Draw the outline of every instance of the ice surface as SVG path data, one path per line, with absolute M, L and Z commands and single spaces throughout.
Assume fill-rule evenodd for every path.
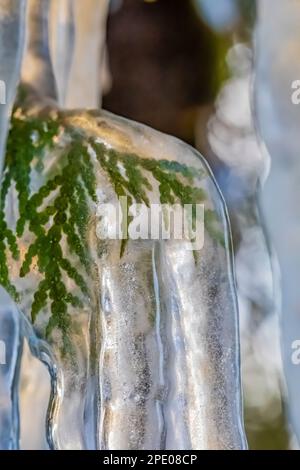
M 192 449 L 245 448 L 241 409 L 237 312 L 228 221 L 223 199 L 201 156 L 183 143 L 142 126 L 105 113 L 82 112 L 60 113 L 61 131 L 55 141 L 54 148 L 43 153 L 43 172 L 31 171 L 31 191 L 35 192 L 52 177 L 54 168 L 62 168 L 64 160 L 63 155 L 70 145 L 70 133 L 75 136 L 78 131 L 84 138 L 104 144 L 106 149 L 157 161 L 172 161 L 194 168 L 194 186 L 205 191 L 205 208 L 216 216 L 214 231 L 205 230 L 205 247 L 199 252 L 188 251 L 189 242 L 182 240 L 129 240 L 122 257 L 120 253 L 120 241 L 101 241 L 96 237 L 97 219 L 96 207 L 90 203 L 89 221 L 85 227 L 88 247 L 96 267 L 86 280 L 91 289 L 89 300 L 83 299 L 83 307 L 69 307 L 72 325 L 68 338 L 72 346 L 72 355 L 62 355 L 63 338 L 55 328 L 50 341 L 51 350 L 43 343 L 34 346 L 39 357 L 50 363 L 55 393 L 49 424 L 50 436 L 56 448 L 144 449 Z M 33 295 L 43 277 L 36 263 L 32 264 L 29 275 L 19 278 L 20 264 L 11 261 L 11 278 L 21 293 L 20 308 L 29 318 Z M 98 196 L 113 204 L 117 203 L 116 195 L 102 166 L 94 160 L 94 153 L 89 152 L 93 164 Z M 35 332 L 43 339 L 50 314 L 50 301 L 35 320 Z M 64 254 L 83 276 L 83 267 L 75 255 L 69 252 L 67 240 L 61 239 L 61 248 Z M 21 252 L 25 253 L 34 238 L 28 231 L 18 241 Z M 7 213 L 18 213 L 13 187 L 8 196 Z M 148 195 L 152 203 L 160 203 L 158 187 L 154 185 Z M 76 286 L 66 278 L 65 283 L 71 293 L 78 295 Z M 45 201 L 48 208 L 54 203 L 55 192 Z M 38 119 L 46 119 L 47 114 L 44 109 Z
M 52 380 L 52 393 L 47 425 L 49 446 L 61 449 L 148 449 L 226 449 L 246 447 L 242 421 L 237 310 L 232 262 L 230 234 L 224 201 L 204 161 L 198 153 L 181 142 L 134 123 L 116 117 L 104 112 L 56 112 L 55 107 L 43 109 L 43 98 L 57 98 L 46 31 L 48 20 L 47 13 L 36 0 L 29 3 L 29 46 L 23 70 L 23 80 L 37 93 L 24 116 L 19 109 L 14 116 L 20 125 L 30 122 L 33 127 L 31 135 L 22 135 L 22 143 L 28 151 L 47 128 L 46 122 L 59 120 L 60 125 L 52 147 L 38 153 L 30 164 L 28 197 L 32 196 L 64 169 L 67 153 L 72 142 L 79 151 L 73 154 L 74 163 L 64 175 L 62 186 L 80 166 L 82 173 L 75 185 L 77 204 L 85 204 L 89 214 L 83 226 L 77 221 L 76 238 L 65 225 L 65 234 L 61 239 L 49 238 L 42 251 L 32 257 L 28 273 L 19 276 L 26 252 L 41 232 L 35 232 L 34 225 L 40 220 L 38 214 L 21 234 L 19 220 L 17 242 L 21 257 L 18 262 L 11 257 L 9 247 L 5 250 L 9 271 L 9 282 L 15 285 L 20 294 L 18 305 L 29 321 L 22 322 L 32 353 L 49 367 Z M 129 240 L 121 253 L 120 241 L 103 241 L 96 237 L 99 218 L 95 201 L 84 202 L 88 186 L 81 192 L 80 186 L 89 178 L 95 178 L 98 199 L 117 205 L 116 191 L 123 185 L 129 193 L 146 194 L 152 203 L 160 203 L 160 194 L 169 195 L 168 183 L 178 191 L 183 181 L 188 181 L 204 195 L 207 221 L 204 248 L 199 252 L 189 251 L 190 243 L 185 240 Z M 26 188 L 19 200 L 17 196 L 25 169 L 13 175 L 20 183 L 7 185 L 9 170 L 6 166 L 3 181 L 3 194 L 9 188 L 5 201 L 5 220 L 14 235 L 16 231 L 15 223 L 22 215 L 31 216 L 34 205 L 23 206 Z M 58 210 L 57 221 L 50 217 L 56 204 L 69 205 L 66 217 L 74 218 L 72 202 L 66 196 L 58 204 L 56 191 L 51 190 L 47 197 L 42 197 L 43 208 L 50 214 L 44 227 L 47 232 L 63 216 Z M 35 295 L 46 279 L 43 262 L 49 277 L 61 252 L 71 265 L 64 263 L 51 281 L 47 298 Z M 89 275 L 85 273 L 84 260 L 80 254 L 80 242 L 85 245 L 94 265 Z M 138 173 L 135 167 L 126 168 L 126 162 L 136 155 L 144 163 Z M 123 163 L 104 165 L 108 155 L 125 155 Z M 82 146 L 77 147 L 79 136 L 88 150 L 87 157 L 92 167 L 81 161 Z M 99 72 L 99 64 L 93 68 L 80 68 L 95 78 Z M 68 67 L 61 74 L 60 89 L 63 97 Z M 58 278 L 62 275 L 67 294 L 58 293 Z M 95 103 L 98 97 L 84 95 L 84 107 Z M 83 296 L 79 287 L 84 281 L 89 286 L 89 297 Z M 42 302 L 41 310 L 34 314 L 33 302 Z M 96 160 L 96 148 L 105 154 L 104 160 Z M 146 185 L 146 193 L 140 193 L 138 178 Z M 12 363 L 9 378 L 16 374 L 18 368 Z M 147 176 L 153 184 L 152 191 L 142 177 Z M 148 165 L 160 165 L 152 175 Z M 92 43 L 98 52 L 101 37 Z M 111 179 L 117 175 L 119 183 L 112 186 Z M 74 83 L 79 91 L 82 84 L 79 78 Z M 77 230 L 85 231 L 81 242 Z M 53 326 L 46 339 L 46 326 Z M 129 175 L 135 179 L 134 185 L 128 181 Z M 11 416 L 11 401 L 6 415 Z M 65 310 L 65 294 L 69 300 Z M 34 330 L 31 324 L 33 313 Z
M 100 102 L 101 87 L 99 78 L 101 61 L 103 56 L 105 33 L 105 18 L 108 4 L 106 0 L 100 1 L 78 2 L 71 0 L 44 1 L 31 0 L 28 5 L 28 20 L 27 27 L 28 43 L 22 70 L 22 78 L 25 83 L 31 86 L 40 96 L 58 98 L 59 104 L 71 106 L 97 107 Z M 21 401 L 20 405 L 21 421 L 21 442 L 22 448 L 34 448 L 43 442 L 43 411 L 46 405 L 49 384 L 42 365 L 33 359 L 27 347 L 25 347 L 22 360 L 21 377 Z M 31 399 L 32 393 L 36 394 L 35 402 L 39 404 L 39 413 L 34 412 L 33 403 Z M 36 422 L 27 419 L 33 412 Z M 72 13 L 75 2 L 75 13 Z

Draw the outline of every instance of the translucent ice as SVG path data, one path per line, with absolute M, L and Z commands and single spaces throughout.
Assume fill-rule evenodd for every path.
M 5 364 L 0 364 L 0 449 L 15 449 L 18 444 L 18 435 L 17 390 L 17 379 L 21 346 L 19 316 L 16 308 L 11 300 L 4 290 L 0 288 L 0 339 L 5 348 Z M 0 117 L 0 175 L 2 171 L 5 144 L 11 112 L 19 79 L 25 32 L 25 0 L 0 0 L 0 78 L 1 82 Z M 3 267 L 0 262 L 0 279 L 3 274 Z
M 22 90 L 23 104 L 15 110 L 7 149 L 1 196 L 1 221 L 5 244 L 1 246 L 2 284 L 15 300 L 27 319 L 22 324 L 32 352 L 49 367 L 52 381 L 52 392 L 48 418 L 48 440 L 51 447 L 63 449 L 125 449 L 194 449 L 245 448 L 241 404 L 237 311 L 228 220 L 223 199 L 205 163 L 199 154 L 184 144 L 142 126 L 103 112 L 61 112 L 55 106 L 43 108 L 43 98 L 57 97 L 45 30 L 48 19 L 37 0 L 29 2 L 36 6 L 30 18 L 29 50 L 26 59 L 34 66 L 23 73 L 23 80 L 29 87 Z M 98 224 L 103 224 L 97 209 L 102 202 L 109 202 L 115 207 L 120 196 L 127 196 L 133 202 L 203 203 L 205 207 L 205 247 L 198 252 L 190 250 L 191 242 L 184 240 L 129 240 L 125 243 L 117 240 L 101 240 L 98 235 Z M 113 223 L 107 219 L 107 229 Z
M 52 0 L 50 7 L 50 18 L 49 22 L 50 40 L 50 46 L 52 62 L 58 90 L 58 100 L 61 106 L 65 105 L 68 88 L 70 85 L 70 74 L 74 52 L 75 33 L 74 14 L 74 0 Z
M 27 49 L 22 66 L 22 81 L 27 84 L 34 86 L 35 90 L 42 96 L 46 96 L 53 99 L 57 99 L 57 88 L 51 60 L 49 42 L 49 18 L 50 0 L 28 0 L 28 4 L 27 45 Z
M 54 393 L 49 420 L 49 436 L 52 446 L 59 448 L 143 449 L 193 449 L 244 448 L 246 444 L 243 432 L 240 390 L 237 314 L 228 222 L 223 200 L 207 167 L 200 155 L 184 144 L 142 126 L 104 113 L 39 111 L 31 108 L 27 111 L 16 110 L 7 153 L 15 143 L 21 125 L 22 139 L 32 157 L 26 170 L 11 177 L 7 159 L 2 188 L 6 194 L 6 214 L 17 214 L 17 231 L 13 222 L 9 227 L 16 236 L 16 245 L 10 241 L 5 252 L 10 270 L 6 285 L 20 293 L 19 308 L 34 322 L 36 334 L 42 339 L 30 346 L 42 360 L 49 363 L 52 375 Z M 114 205 L 121 194 L 155 203 L 165 199 L 195 202 L 200 199 L 204 202 L 206 224 L 204 248 L 199 252 L 188 250 L 190 242 L 183 240 L 129 240 L 125 246 L 118 240 L 101 240 L 96 236 L 98 223 L 97 207 L 103 200 Z M 18 198 L 18 186 L 10 185 L 14 179 L 23 178 L 25 172 L 28 176 L 27 201 Z M 18 247 L 20 255 L 20 262 L 11 260 Z M 18 166 L 18 150 L 13 165 Z
M 20 361 L 23 341 L 21 328 L 20 313 L 16 307 L 2 287 L 0 287 L 0 323 L 1 327 L 0 338 L 2 343 L 5 347 L 5 363 L 0 365 L 0 450 L 14 450 L 18 448 L 19 436 L 18 396 L 19 374 Z
M 73 56 L 70 72 L 65 104 L 66 108 L 98 108 L 101 104 L 101 100 L 103 81 L 102 73 L 101 72 L 104 66 L 105 53 L 106 23 L 109 1 L 107 0 L 86 0 L 83 2 L 79 1 L 75 1 L 74 6 L 74 16 L 75 38 Z
M 21 62 L 23 51 L 25 28 L 25 0 L 0 0 L 0 69 L 1 91 L 0 120 L 0 173 L 2 168 L 3 151 L 10 117 L 11 110 L 15 96 L 17 85 L 19 81 Z
M 50 29 L 50 42 L 51 56 L 58 88 L 59 101 L 60 105 L 69 108 L 98 108 L 101 103 L 102 84 L 103 79 L 101 71 L 105 65 L 105 54 L 106 20 L 108 12 L 109 0 L 88 0 L 81 2 L 70 0 L 52 0 L 49 25 Z

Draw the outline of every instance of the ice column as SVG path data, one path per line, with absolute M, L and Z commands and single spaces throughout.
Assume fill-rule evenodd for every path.
M 0 449 L 14 449 L 18 448 L 19 428 L 17 398 L 18 372 L 22 343 L 20 335 L 19 313 L 10 298 L 1 287 L 0 292 L 0 340 L 3 347 L 5 359 L 0 365 Z M 20 73 L 21 62 L 23 53 L 25 26 L 25 0 L 0 0 L 0 89 L 1 93 L 0 100 L 0 175 L 2 171 L 4 150 L 7 134 L 9 121 Z M 0 265 L 0 278 L 2 274 Z
M 101 99 L 103 83 L 103 75 L 102 71 L 105 66 L 105 53 L 106 23 L 108 11 L 109 0 L 86 0 L 82 2 L 75 1 L 74 6 L 75 37 L 74 52 L 70 73 L 69 83 L 66 98 L 65 106 L 68 108 L 93 108 L 98 109 L 101 105 Z
M 26 329 L 31 348 L 35 355 L 49 366 L 52 380 L 52 393 L 47 424 L 50 447 L 61 449 L 246 449 L 242 418 L 240 378 L 238 321 L 229 224 L 225 204 L 211 173 L 201 155 L 183 143 L 147 128 L 103 112 L 72 111 L 56 113 L 56 106 L 43 108 L 43 99 L 55 97 L 55 88 L 45 33 L 46 15 L 35 2 L 32 28 L 28 59 L 33 65 L 34 74 L 22 76 L 42 97 L 15 115 L 15 125 L 21 118 L 22 142 L 30 153 L 42 142 L 45 147 L 37 156 L 42 160 L 38 166 L 35 157 L 29 163 L 28 211 L 23 212 L 27 228 L 22 232 L 22 213 L 17 234 L 14 226 L 20 209 L 13 179 L 20 177 L 20 171 L 10 175 L 3 187 L 7 189 L 5 221 L 15 237 L 21 256 L 20 262 L 11 261 L 7 250 L 5 254 L 11 264 L 9 280 L 20 293 L 19 308 L 28 318 Z M 110 229 L 114 219 L 101 219 L 98 206 L 106 201 L 116 208 L 121 194 L 136 202 L 146 201 L 157 206 L 161 201 L 200 202 L 204 204 L 204 245 L 200 251 L 191 251 L 191 241 L 185 238 L 165 239 L 159 231 L 159 238 L 129 239 L 125 245 L 118 240 L 103 239 L 99 234 L 99 223 Z M 12 128 L 12 137 L 17 138 L 19 127 Z M 164 218 L 158 223 L 162 228 Z
M 1 94 L 0 99 L 0 172 L 1 172 L 3 160 L 3 154 L 10 115 L 16 91 L 16 88 L 19 81 L 21 62 L 23 53 L 25 26 L 24 17 L 25 19 L 25 0 L 0 0 L 0 64 L 0 90 Z
M 33 298 L 38 302 L 43 298 L 43 313 L 38 315 L 34 325 L 40 337 L 44 337 L 46 326 L 52 315 L 49 346 L 37 345 L 38 357 L 48 357 L 54 386 L 49 418 L 50 445 L 63 449 L 99 448 L 104 449 L 241 449 L 246 447 L 242 421 L 239 358 L 238 323 L 229 226 L 224 202 L 210 172 L 201 156 L 184 144 L 145 127 L 104 113 L 77 112 L 59 113 L 60 132 L 52 149 L 44 153 L 44 171 L 37 176 L 33 171 L 32 188 L 38 188 L 51 181 L 54 167 L 63 172 L 66 156 L 73 139 L 72 168 L 64 176 L 73 177 L 81 166 L 82 150 L 78 152 L 78 136 L 83 136 L 82 145 L 91 145 L 87 157 L 92 164 L 98 201 L 96 206 L 90 201 L 88 205 L 88 217 L 83 228 L 88 249 L 94 265 L 89 275 L 85 274 L 83 261 L 72 248 L 72 234 L 57 239 L 54 233 L 69 229 L 64 225 L 60 227 L 62 215 L 53 219 L 58 226 L 52 229 L 48 226 L 50 240 L 40 254 L 51 271 L 46 276 L 56 276 L 55 285 L 49 284 L 49 301 L 45 302 L 44 294 L 36 294 L 46 281 L 39 260 L 24 278 L 19 276 L 20 265 L 14 264 L 12 280 L 21 294 L 20 309 L 30 318 Z M 161 239 L 129 240 L 122 251 L 120 241 L 101 239 L 98 230 L 101 219 L 96 208 L 103 200 L 117 207 L 116 188 L 124 187 L 130 196 L 135 192 L 131 177 L 138 186 L 137 201 L 140 193 L 151 204 L 157 204 L 172 191 L 181 197 L 193 194 L 204 199 L 206 223 L 204 246 L 198 253 L 191 250 L 191 243 L 185 239 Z M 62 210 L 75 199 L 67 197 L 70 191 L 81 191 L 78 184 L 83 184 L 81 178 L 70 186 L 62 179 L 60 192 L 50 191 L 44 209 L 59 206 L 57 199 L 61 191 L 65 194 Z M 36 238 L 32 233 L 18 240 L 21 250 L 26 252 Z M 78 284 L 82 287 L 84 281 L 89 288 L 89 296 L 77 302 Z M 38 121 L 48 118 L 45 109 L 37 116 Z M 59 280 L 62 271 L 66 276 L 62 285 Z M 108 229 L 114 220 L 104 219 Z M 62 267 L 60 272 L 53 271 L 57 263 Z M 65 299 L 71 302 L 66 308 Z
M 28 37 L 27 44 L 27 51 L 24 58 L 22 69 L 22 82 L 33 87 L 40 97 L 45 97 L 53 99 L 57 99 L 57 90 L 50 53 L 49 42 L 49 18 L 50 0 L 28 0 L 28 12 L 27 33 Z

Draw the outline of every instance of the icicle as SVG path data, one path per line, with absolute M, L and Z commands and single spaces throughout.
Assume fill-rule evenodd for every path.
M 57 99 L 57 89 L 50 55 L 49 40 L 49 18 L 50 0 L 28 0 L 28 20 L 27 29 L 28 39 L 27 52 L 24 59 L 22 69 L 22 83 L 30 85 L 41 98 L 48 98 Z
M 238 322 L 228 220 L 223 199 L 205 163 L 199 154 L 184 144 L 142 126 L 104 113 L 51 111 L 49 107 L 40 113 L 33 108 L 18 110 L 14 116 L 8 150 L 12 147 L 14 174 L 7 171 L 2 186 L 6 207 L 3 223 L 7 224 L 6 239 L 9 249 L 1 252 L 10 268 L 2 283 L 14 293 L 20 309 L 28 317 L 27 334 L 32 352 L 49 367 L 52 379 L 52 394 L 48 425 L 50 447 L 61 449 L 148 449 L 229 449 L 246 447 L 242 418 L 239 361 Z M 204 203 L 206 224 L 204 248 L 198 253 L 190 250 L 192 242 L 184 240 L 131 240 L 127 242 L 100 240 L 97 225 L 103 222 L 96 209 L 104 198 L 116 207 L 119 195 L 125 195 L 135 201 Z M 24 77 L 43 98 L 55 97 L 55 87 L 47 47 L 45 57 L 41 52 L 47 17 L 43 13 L 34 30 L 38 43 L 30 42 L 28 60 L 41 65 L 35 76 Z M 17 170 L 21 160 L 18 145 L 19 122 L 22 129 L 22 142 L 27 150 L 27 166 Z M 10 218 L 11 214 L 17 214 L 17 231 Z M 22 185 L 22 197 L 18 200 L 17 193 Z M 39 338 L 31 332 L 31 321 Z
M 105 24 L 104 20 L 108 1 L 99 1 L 92 10 L 86 10 L 86 2 L 84 12 L 82 12 L 83 2 L 76 2 L 76 40 L 74 45 L 74 38 L 75 28 L 73 14 L 73 0 L 60 0 L 51 2 L 50 40 L 52 60 L 58 89 L 59 103 L 64 105 L 68 88 L 72 89 L 72 81 L 78 78 L 69 78 L 71 65 L 73 62 L 72 75 L 85 73 L 86 84 L 82 89 L 78 89 L 78 84 L 73 84 L 75 100 L 74 106 L 78 105 L 77 94 L 80 90 L 81 106 L 97 106 L 101 92 L 100 79 L 95 68 L 100 61 L 105 33 Z M 42 78 L 37 82 L 40 93 L 40 98 L 57 94 L 53 91 L 54 81 L 48 46 L 48 10 L 43 9 L 44 4 L 31 3 L 29 10 L 29 28 L 33 28 L 34 34 L 30 33 L 31 41 L 28 48 L 27 61 L 34 61 L 35 66 L 39 67 L 38 59 L 44 64 L 41 70 Z M 26 403 L 28 408 L 30 401 L 28 397 L 36 383 L 40 385 L 37 392 L 42 404 L 42 397 L 46 397 L 48 386 L 43 369 L 37 362 L 32 363 L 32 359 L 28 353 L 28 349 L 25 349 L 22 369 L 26 375 L 25 367 L 31 364 L 31 371 L 30 382 L 23 382 L 21 403 Z M 26 60 L 23 75 L 23 80 L 30 82 L 32 87 L 36 89 L 36 79 L 35 74 L 26 75 Z M 95 50 L 95 57 L 99 55 L 99 61 L 93 61 L 90 55 L 88 61 L 85 59 L 86 53 L 85 47 L 90 47 L 91 52 L 91 44 Z M 29 425 L 24 418 L 22 435 L 26 434 Z M 26 417 L 29 411 L 22 408 L 21 413 Z M 43 421 L 37 427 L 42 435 Z M 31 445 L 35 444 L 34 437 L 31 431 Z M 89 96 L 91 89 L 95 97 L 91 100 Z M 83 59 L 85 63 L 85 70 L 81 69 Z M 96 54 L 97 45 L 99 48 L 98 54 Z M 72 56 L 75 48 L 74 61 Z M 73 103 L 69 99 L 69 105 Z M 25 383 L 30 384 L 27 388 Z
M 109 0 L 89 0 L 82 2 L 71 0 L 55 0 L 51 3 L 50 40 L 52 58 L 59 91 L 59 104 L 68 108 L 100 108 L 103 80 L 101 71 L 105 66 L 105 52 L 106 22 Z
M 21 328 L 20 313 L 16 307 L 2 287 L 0 287 L 0 324 L 1 328 L 0 333 L 1 344 L 4 348 L 5 363 L 0 363 L 0 450 L 14 450 L 18 449 L 19 443 L 19 418 L 18 401 L 19 371 L 23 340 Z
M 43 173 L 31 172 L 33 192 L 51 180 L 54 167 L 64 175 L 48 186 L 45 210 L 56 207 L 52 224 L 59 224 L 48 233 L 45 246 L 34 245 L 35 235 L 20 236 L 18 243 L 23 253 L 29 251 L 19 266 L 15 262 L 11 280 L 21 294 L 20 308 L 35 320 L 35 330 L 43 337 L 48 332 L 53 358 L 49 359 L 56 388 L 49 423 L 50 442 L 57 448 L 160 449 L 245 448 L 241 407 L 237 316 L 228 222 L 223 200 L 204 162 L 198 154 L 182 143 L 139 125 L 134 124 L 105 113 L 70 112 L 59 116 L 57 132 L 54 115 L 48 122 L 48 132 L 59 133 L 53 141 L 54 147 L 44 152 Z M 115 189 L 124 186 L 128 191 L 149 197 L 151 202 L 157 204 L 173 187 L 174 197 L 192 194 L 204 201 L 206 218 L 205 245 L 199 254 L 188 250 L 190 242 L 154 240 L 129 241 L 120 254 L 120 242 L 97 239 L 98 218 L 95 203 L 87 200 L 86 189 L 92 198 L 95 189 L 99 198 L 116 205 Z M 89 252 L 98 268 L 85 275 L 84 264 L 89 258 Z M 37 118 L 38 128 L 35 146 L 43 138 L 40 122 L 47 117 L 43 111 Z M 29 135 L 35 135 L 34 116 L 28 117 Z M 87 241 L 85 262 L 79 252 Z M 38 257 L 33 264 L 29 261 L 36 248 Z M 64 169 L 67 147 L 69 151 L 69 166 Z M 53 184 L 58 184 L 58 192 L 50 190 Z M 86 286 L 90 286 L 89 295 L 85 298 Z M 120 181 L 117 186 L 111 185 L 115 178 Z M 90 146 L 86 154 L 84 149 L 88 141 Z M 58 236 L 61 230 L 66 231 L 63 237 Z M 81 232 L 73 231 L 73 223 Z M 85 136 L 81 142 L 75 136 Z M 43 236 L 39 229 L 36 236 Z
M 25 0 L 0 0 L 0 42 L 1 46 L 0 53 L 0 76 L 1 84 L 0 89 L 1 93 L 0 102 L 0 174 L 2 170 L 3 155 L 9 120 L 19 78 L 21 63 L 23 52 L 25 27 L 24 23 L 25 11 Z
M 59 102 L 60 106 L 64 106 L 66 101 L 67 91 L 70 86 L 70 75 L 74 51 L 75 35 L 74 12 L 74 0 L 51 0 L 50 21 L 50 37 L 51 55 L 58 88 Z M 78 2 L 82 4 L 84 2 Z
M 0 449 L 17 449 L 19 439 L 18 394 L 18 369 L 22 346 L 20 335 L 19 313 L 9 297 L 1 287 L 0 292 L 0 338 L 5 358 L 5 364 L 0 364 Z M 10 117 L 19 77 L 24 43 L 25 21 L 25 0 L 0 0 L 0 78 L 1 82 L 0 113 L 0 175 L 2 172 L 5 145 Z M 0 261 L 0 279 L 3 268 Z
M 85 0 L 84 2 L 76 1 L 74 5 L 75 37 L 74 53 L 70 75 L 65 107 L 70 108 L 98 108 L 101 106 L 102 82 L 102 77 L 101 70 L 104 66 L 105 54 L 106 22 L 108 11 L 109 0 Z
M 256 37 L 256 113 L 260 132 L 270 152 L 272 163 L 271 172 L 263 193 L 263 203 L 270 232 L 278 255 L 282 278 L 282 337 L 285 372 L 289 395 L 288 402 L 294 429 L 300 442 L 300 409 L 299 405 L 300 379 L 297 348 L 300 339 L 299 292 L 300 262 L 299 225 L 299 182 L 300 178 L 299 149 L 300 145 L 299 136 L 300 110 L 297 91 L 300 85 L 294 82 L 300 78 L 300 66 L 298 58 L 300 53 L 300 3 L 294 0 L 283 1 L 277 0 L 272 2 L 272 15 L 267 0 L 260 0 L 259 5 L 259 19 Z

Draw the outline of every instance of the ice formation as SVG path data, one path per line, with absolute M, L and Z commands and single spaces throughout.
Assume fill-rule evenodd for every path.
M 52 380 L 52 392 L 47 425 L 50 447 L 62 449 L 246 449 L 242 418 L 239 361 L 238 323 L 229 226 L 225 204 L 211 173 L 201 155 L 183 143 L 140 125 L 104 112 L 61 111 L 48 98 L 55 98 L 53 75 L 50 65 L 48 47 L 43 48 L 45 16 L 42 11 L 38 22 L 34 15 L 26 60 L 31 60 L 34 78 L 22 74 L 27 86 L 14 113 L 6 154 L 1 193 L 2 214 L 1 220 L 5 242 L 1 247 L 2 284 L 15 300 L 24 317 L 20 325 L 33 353 L 49 367 Z M 190 242 L 186 240 L 129 240 L 124 244 L 118 240 L 102 240 L 96 236 L 99 219 L 97 208 L 103 201 L 117 206 L 118 196 L 126 196 L 137 202 L 156 203 L 203 203 L 205 207 L 205 240 L 203 250 L 189 251 Z M 17 340 L 14 367 L 6 377 L 10 395 L 13 374 L 18 374 Z M 20 338 L 18 330 L 11 338 Z M 14 447 L 4 442 L 2 447 Z M 17 426 L 16 416 L 11 424 Z
M 68 91 L 66 99 L 66 108 L 99 108 L 101 105 L 102 91 L 104 84 L 104 71 L 106 66 L 105 57 L 106 22 L 108 11 L 109 0 L 88 0 L 84 2 L 76 2 L 74 11 L 76 32 L 74 55 L 70 76 Z
M 2 167 L 3 158 L 2 158 L 11 110 L 15 96 L 17 86 L 19 79 L 23 49 L 25 29 L 24 25 L 25 11 L 25 0 L 0 0 L 0 20 L 1 24 L 0 35 L 0 45 L 1 43 L 0 58 L 1 93 L 0 118 L 0 172 Z
M 39 223 L 34 213 L 20 212 L 18 245 L 23 261 L 9 261 L 12 276 L 8 283 L 14 285 L 21 294 L 19 308 L 35 321 L 35 329 L 40 337 L 45 337 L 45 330 L 51 339 L 49 347 L 44 341 L 35 347 L 38 355 L 52 364 L 56 390 L 52 413 L 49 418 L 51 437 L 58 448 L 225 448 L 241 448 L 245 447 L 241 420 L 238 347 L 237 316 L 227 216 L 222 198 L 201 157 L 182 143 L 151 130 L 104 113 L 60 113 L 57 118 L 60 123 L 53 149 L 49 148 L 44 153 L 42 174 L 31 168 L 32 211 L 37 203 L 45 215 L 42 232 L 34 224 Z M 123 185 L 131 196 L 149 198 L 153 205 L 169 194 L 168 179 L 175 197 L 177 188 L 182 197 L 193 193 L 204 199 L 207 218 L 204 249 L 199 252 L 189 251 L 186 241 L 128 240 L 124 253 L 120 255 L 120 241 L 100 241 L 96 239 L 97 213 L 92 203 L 84 223 L 84 238 L 80 241 L 79 232 L 72 233 L 72 224 L 77 224 L 75 203 L 66 203 L 60 194 L 73 189 L 77 204 L 84 204 L 84 185 L 90 172 L 91 179 L 95 174 L 95 189 L 106 202 L 117 203 L 115 190 Z M 36 126 L 43 118 L 49 132 L 54 132 L 56 119 L 44 111 L 35 118 L 31 107 L 29 116 L 19 118 L 27 120 L 38 142 L 46 137 Z M 8 193 L 7 213 L 16 213 L 17 195 Z M 83 255 L 96 264 L 89 277 L 84 276 Z M 28 213 L 30 230 L 21 235 L 21 228 Z M 79 173 L 68 185 L 67 177 L 73 166 Z M 84 135 L 83 146 L 78 153 L 78 135 Z M 153 178 L 153 191 L 149 189 L 144 177 Z M 89 287 L 89 299 L 82 297 L 80 290 L 86 294 L 86 283 Z M 64 210 L 74 214 L 68 222 L 64 214 Z M 194 183 L 187 172 L 190 167 L 194 174 Z M 14 143 L 13 127 L 8 147 Z M 85 146 L 89 141 L 92 148 L 85 154 Z M 87 236 L 87 252 L 81 252 Z M 65 273 L 61 282 L 58 268 Z M 72 135 L 75 143 L 70 151 Z M 86 171 L 82 184 L 80 177 Z M 65 160 L 69 150 L 69 163 Z
M 31 29 L 36 30 L 35 36 L 39 38 L 40 50 L 45 49 L 47 55 L 42 58 L 46 63 L 43 68 L 45 74 L 53 67 L 56 83 L 52 82 L 52 90 L 61 106 L 76 107 L 99 107 L 101 91 L 101 75 L 99 70 L 104 49 L 105 25 L 105 17 L 107 13 L 108 4 L 107 0 L 83 2 L 77 2 L 73 0 L 52 0 L 48 6 L 50 15 L 49 23 L 44 9 L 45 5 L 39 11 L 43 15 L 44 33 L 40 26 L 41 21 L 37 21 Z M 45 373 L 45 368 L 31 356 L 25 342 L 22 360 L 20 410 L 22 418 L 21 425 L 21 448 L 45 448 L 44 417 L 49 395 L 49 381 Z M 43 96 L 47 96 L 47 91 L 42 83 L 38 84 L 32 73 L 27 79 L 35 89 L 40 88 L 39 93 Z M 26 54 L 25 64 L 30 56 L 36 61 L 36 55 L 32 49 L 29 41 Z M 39 405 L 39 412 L 33 413 L 32 394 L 34 394 Z M 29 21 L 32 10 L 37 18 L 36 4 L 29 4 Z M 50 43 L 50 52 L 47 41 L 48 36 Z M 98 56 L 101 60 L 93 60 Z M 52 71 L 49 75 L 53 77 Z M 88 49 L 89 54 L 85 54 Z
M 18 444 L 19 433 L 18 424 L 17 378 L 22 342 L 20 338 L 20 326 L 18 312 L 2 287 L 0 293 L 0 339 L 5 346 L 6 364 L 1 364 L 0 369 L 0 448 L 16 448 Z M 25 18 L 25 0 L 0 0 L 0 75 L 2 82 L 1 91 L 5 93 L 1 98 L 0 113 L 0 175 L 2 170 L 6 137 L 9 125 L 10 115 L 15 97 L 17 85 L 19 80 L 25 32 L 24 22 Z M 0 263 L 0 279 L 3 275 L 3 267 Z

